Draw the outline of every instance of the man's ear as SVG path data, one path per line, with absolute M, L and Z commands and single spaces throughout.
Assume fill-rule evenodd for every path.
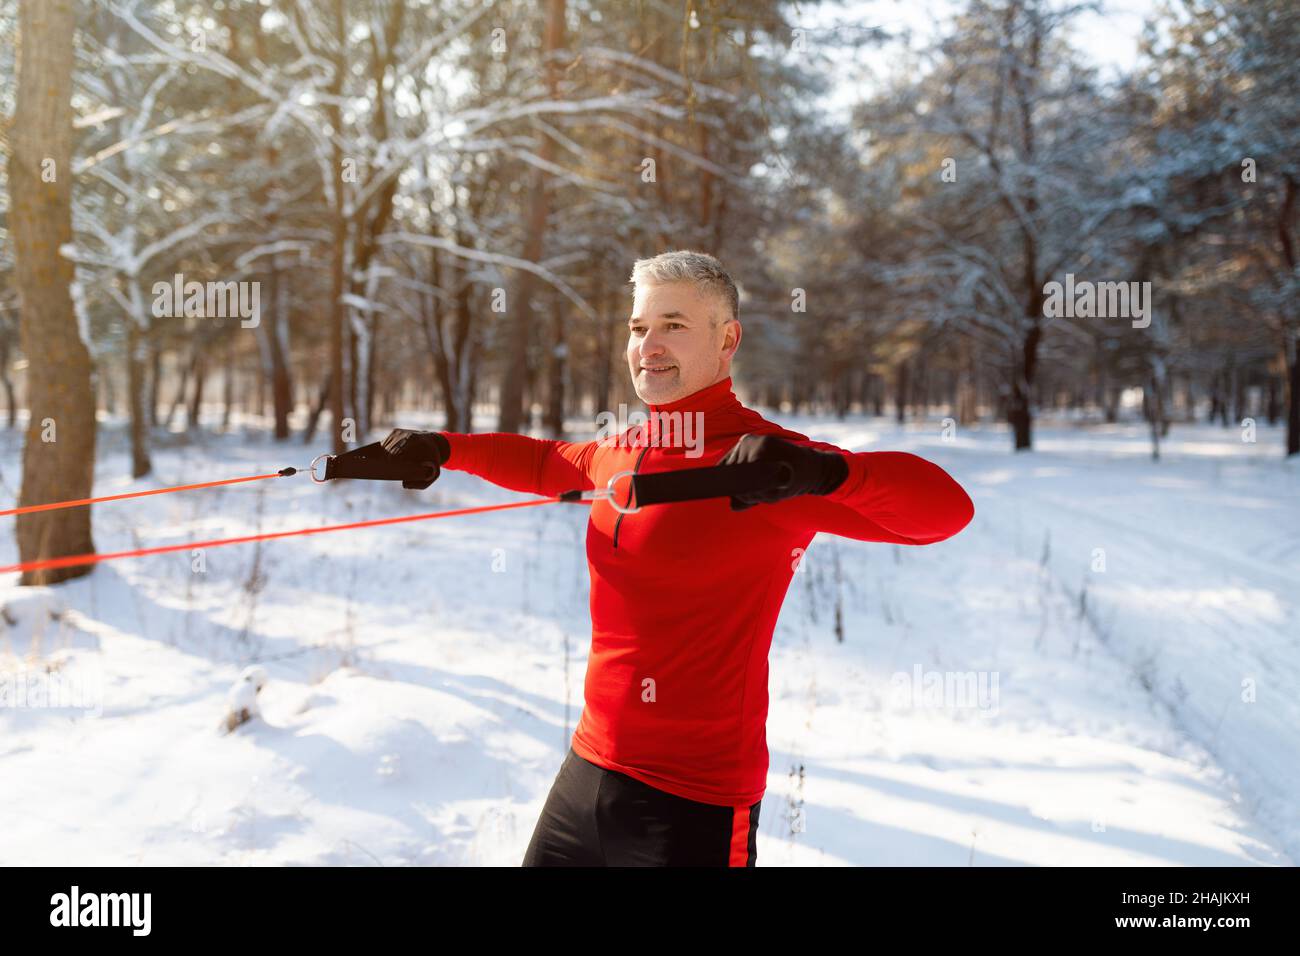
M 734 356 L 740 343 L 742 336 L 742 330 L 739 320 L 733 320 L 726 323 L 727 328 L 724 334 L 724 350 L 727 350 L 728 357 Z M 726 349 L 727 342 L 731 342 L 729 349 Z

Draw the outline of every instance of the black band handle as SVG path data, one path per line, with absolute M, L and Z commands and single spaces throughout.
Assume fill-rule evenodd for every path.
M 632 479 L 635 506 L 723 497 L 747 493 L 777 490 L 787 485 L 793 476 L 791 465 L 780 461 L 759 461 L 634 475 Z
M 437 478 L 437 464 L 433 462 L 414 462 L 393 457 L 383 450 L 381 443 L 376 442 L 353 450 L 338 456 L 331 456 L 326 459 L 323 480 L 327 481 L 338 478 L 419 482 Z

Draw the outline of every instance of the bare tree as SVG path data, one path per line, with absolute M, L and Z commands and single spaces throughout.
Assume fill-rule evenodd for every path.
M 73 0 L 25 0 L 20 4 L 18 90 L 12 129 L 12 157 L 9 170 L 10 214 L 20 306 L 22 348 L 28 359 L 27 388 L 30 413 L 24 448 L 19 506 L 89 497 L 93 483 L 95 448 L 95 405 L 90 356 L 81 334 L 71 292 L 75 267 L 59 252 L 71 239 L 73 113 L 71 103 L 74 27 Z M 93 552 L 89 509 L 74 508 L 18 515 L 16 530 L 21 561 Z M 23 573 L 22 585 L 51 583 L 86 574 L 94 565 Z
M 534 275 L 530 270 L 521 272 L 510 302 L 515 328 L 510 340 L 509 359 L 502 382 L 498 429 L 509 433 L 519 431 L 522 418 L 523 386 L 527 363 L 529 332 L 533 324 L 531 301 L 534 285 Z M 530 191 L 524 258 L 533 263 L 541 262 L 549 208 L 548 173 L 545 167 L 554 161 L 554 143 L 549 135 L 543 134 L 538 154 L 539 164 L 534 168 Z M 564 44 L 565 0 L 548 0 L 544 44 L 548 90 L 553 98 L 556 94 L 559 68 L 554 56 Z

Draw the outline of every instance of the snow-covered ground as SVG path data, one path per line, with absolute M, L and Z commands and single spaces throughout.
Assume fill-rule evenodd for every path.
M 951 541 L 917 549 L 818 536 L 805 558 L 783 609 L 771 652 L 770 778 L 759 821 L 758 865 L 1293 865 L 1300 857 L 1300 463 L 1281 460 L 1281 430 L 1261 427 L 1256 444 L 1217 426 L 1176 426 L 1153 464 L 1143 425 L 1038 427 L 1034 453 L 1013 455 L 1004 427 L 964 428 L 946 441 L 939 422 L 899 427 L 884 419 L 812 420 L 769 414 L 790 427 L 854 450 L 911 450 L 945 466 L 977 503 L 973 524 Z M 584 506 L 548 506 L 113 562 L 52 590 L 0 586 L 0 680 L 49 666 L 93 692 L 93 710 L 0 706 L 0 864 L 389 864 L 518 865 L 579 713 L 588 634 Z M 95 542 L 101 552 L 526 498 L 451 471 L 424 493 L 365 481 L 316 487 L 304 476 L 95 506 Z M 312 457 L 296 441 L 279 447 L 257 434 L 218 436 L 157 451 L 151 479 L 130 483 L 120 430 L 104 436 L 96 494 L 274 470 Z M 224 736 L 228 692 L 249 663 L 267 671 L 259 716 Z M 0 462 L 0 502 L 16 496 L 19 435 L 5 434 Z M 17 561 L 10 525 L 0 528 L 0 565 Z

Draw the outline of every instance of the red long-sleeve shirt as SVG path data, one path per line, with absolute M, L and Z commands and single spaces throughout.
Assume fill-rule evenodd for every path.
M 764 796 L 769 759 L 765 731 L 768 703 L 768 654 L 776 620 L 799 559 L 817 531 L 861 540 L 916 545 L 935 543 L 958 533 L 973 518 L 974 506 L 963 488 L 940 467 L 911 453 L 888 451 L 853 453 L 782 428 L 737 401 L 730 376 L 675 402 L 649 406 L 651 422 L 610 438 L 582 443 L 538 439 L 506 433 L 471 434 L 445 433 L 451 449 L 445 468 L 467 471 L 516 491 L 551 496 L 571 489 L 600 487 L 621 470 L 645 473 L 713 465 L 746 433 L 770 433 L 802 445 L 845 455 L 849 477 L 829 496 L 806 495 L 732 512 L 727 498 L 645 506 L 638 513 L 621 515 L 606 500 L 592 503 L 587 532 L 592 640 L 584 688 L 585 706 L 571 744 L 588 761 L 688 799 L 725 806 L 750 806 Z M 703 437 L 656 428 L 675 411 L 703 421 Z M 615 484 L 621 502 L 632 493 L 626 477 Z

